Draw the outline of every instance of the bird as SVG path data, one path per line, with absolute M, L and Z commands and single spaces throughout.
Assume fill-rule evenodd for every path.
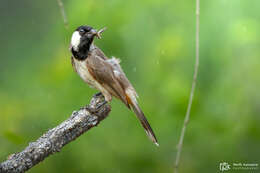
M 122 101 L 125 105 L 128 108 L 134 112 L 141 123 L 147 135 L 152 142 L 158 146 L 159 146 L 156 136 L 152 129 L 143 112 L 139 106 L 137 100 L 138 96 L 137 93 L 123 71 L 120 65 L 120 60 L 114 57 L 108 58 L 94 43 L 94 39 L 96 36 L 99 40 L 101 38 L 101 34 L 106 28 L 102 29 L 98 31 L 92 27 L 88 25 L 83 25 L 76 28 L 72 35 L 70 43 L 71 58 L 71 62 L 74 69 L 78 74 L 83 81 L 85 82 L 92 88 L 99 90 L 104 97 L 104 103 L 111 102 L 113 96 L 114 97 Z

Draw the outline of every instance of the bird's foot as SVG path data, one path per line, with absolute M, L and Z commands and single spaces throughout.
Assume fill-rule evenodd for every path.
M 108 102 L 104 100 L 105 101 L 103 101 L 99 103 L 94 107 L 87 105 L 82 108 L 82 109 L 86 109 L 88 111 L 92 114 L 98 113 L 102 108 L 102 107 L 108 103 Z
M 103 102 L 99 103 L 96 107 L 97 110 L 101 110 L 99 109 L 102 108 L 105 104 L 109 103 L 105 100 Z
M 99 97 L 103 96 L 104 97 L 102 93 L 100 92 L 97 93 L 92 96 L 95 97 Z

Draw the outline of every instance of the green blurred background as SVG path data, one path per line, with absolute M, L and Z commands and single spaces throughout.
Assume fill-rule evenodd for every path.
M 68 118 L 72 111 L 88 103 L 93 94 L 97 92 L 86 85 L 72 69 L 70 62 L 69 42 L 73 31 L 78 25 L 87 24 L 99 29 L 105 26 L 109 27 L 103 34 L 103 38 L 95 42 L 109 57 L 116 56 L 122 60 L 121 65 L 140 96 L 139 102 L 158 137 L 160 147 L 158 148 L 149 141 L 135 116 L 117 100 L 113 100 L 111 115 L 98 126 L 63 148 L 61 152 L 50 157 L 30 170 L 31 173 L 83 172 L 108 173 L 157 173 L 172 172 L 176 154 L 176 149 L 187 106 L 191 86 L 195 54 L 195 1 L 157 0 L 133 0 L 129 1 L 111 0 L 63 0 L 69 23 L 69 30 L 65 29 L 57 1 L 39 1 L 25 0 L 7 1 L 1 0 L 0 7 L 1 62 L 0 67 L 0 161 L 4 161 L 9 154 L 22 150 L 31 141 L 35 140 L 46 131 Z M 191 119 L 186 132 L 180 166 L 180 172 L 219 172 L 219 163 L 225 161 L 229 163 L 240 162 L 260 163 L 260 92 L 260 15 L 259 11 L 260 1 L 226 0 L 201 1 L 200 32 L 200 64 L 198 81 L 191 113 Z

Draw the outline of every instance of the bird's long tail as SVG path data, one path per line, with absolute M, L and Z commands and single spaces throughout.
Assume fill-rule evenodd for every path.
M 151 127 L 144 114 L 140 108 L 137 103 L 132 103 L 131 106 L 137 117 L 141 123 L 143 127 L 144 128 L 146 133 L 151 141 L 158 146 L 159 146 L 157 139 Z
M 132 109 L 135 113 L 137 117 L 141 123 L 143 127 L 144 128 L 146 133 L 151 141 L 158 146 L 159 146 L 157 139 L 150 125 L 141 109 L 138 104 L 136 98 L 138 97 L 134 89 L 132 88 L 128 88 L 126 91 L 127 101 L 129 105 L 130 105 Z

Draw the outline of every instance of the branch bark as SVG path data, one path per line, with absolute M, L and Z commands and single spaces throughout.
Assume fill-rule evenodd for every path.
M 50 155 L 60 151 L 67 144 L 74 140 L 81 135 L 93 127 L 98 125 L 103 119 L 107 117 L 110 111 L 110 106 L 106 104 L 102 106 L 103 100 L 103 96 L 94 96 L 91 100 L 90 104 L 85 107 L 73 112 L 69 119 L 66 120 L 56 127 L 43 134 L 39 139 L 34 142 L 29 143 L 29 145 L 21 152 L 10 155 L 6 161 L 0 163 L 0 173 L 22 173 L 28 170 L 43 160 Z
M 177 152 L 176 156 L 174 172 L 177 173 L 178 173 L 178 170 L 180 159 L 183 143 L 184 138 L 186 129 L 187 126 L 190 118 L 190 113 L 193 100 L 197 79 L 199 63 L 199 25 L 200 5 L 200 1 L 198 0 L 196 0 L 196 42 L 195 59 L 194 72 L 193 77 L 192 86 L 189 99 L 188 105 L 184 121 L 180 137 L 179 142 L 177 146 Z

